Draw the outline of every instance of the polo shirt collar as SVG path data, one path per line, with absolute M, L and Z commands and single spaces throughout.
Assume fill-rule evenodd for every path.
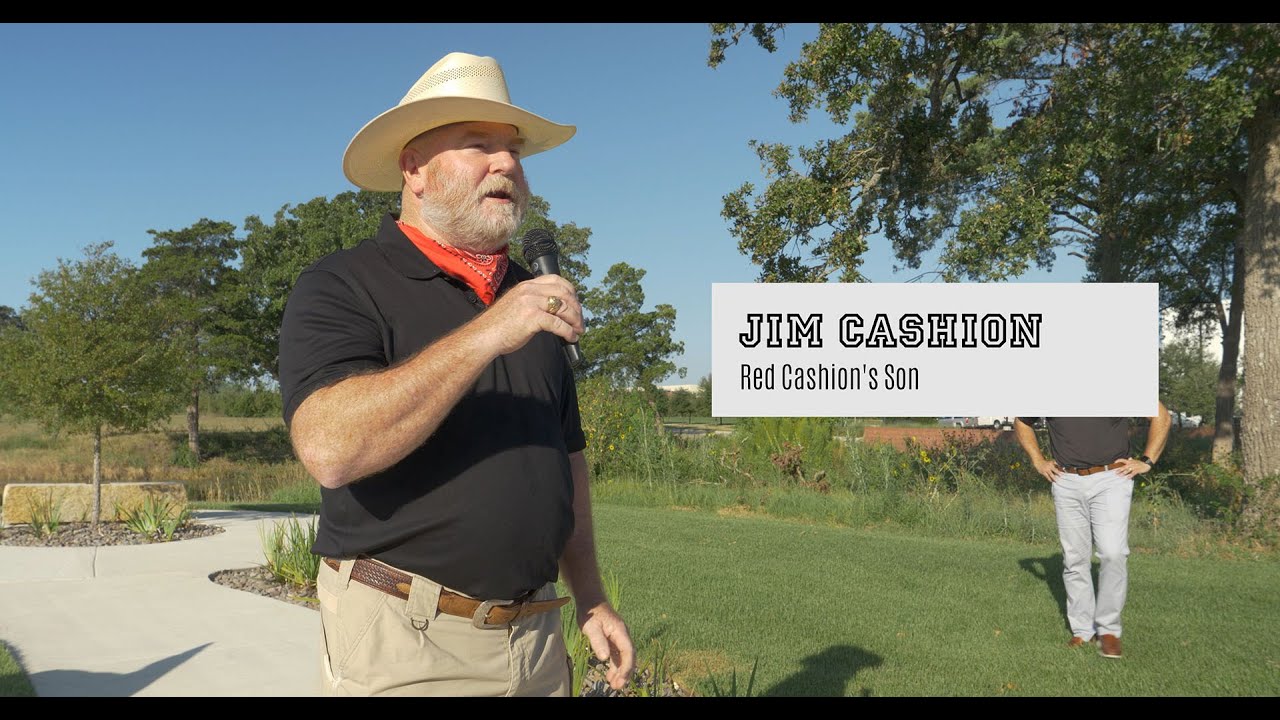
M 396 224 L 397 218 L 389 211 L 383 218 L 375 239 L 378 249 L 395 269 L 405 276 L 412 279 L 429 279 L 442 274 L 441 269 L 416 247 Z

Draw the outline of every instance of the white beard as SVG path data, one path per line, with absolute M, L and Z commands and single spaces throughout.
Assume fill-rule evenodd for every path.
M 431 188 L 431 182 L 423 197 L 420 212 L 421 219 L 429 227 L 444 235 L 442 240 L 458 248 L 481 254 L 489 254 L 508 244 L 521 223 L 529 201 L 528 185 L 522 180 L 518 183 L 504 176 L 489 176 L 476 190 L 471 190 L 465 180 L 457 174 L 449 174 L 434 168 L 427 169 L 437 188 Z M 507 203 L 485 202 L 486 194 L 496 190 L 506 191 L 513 201 Z

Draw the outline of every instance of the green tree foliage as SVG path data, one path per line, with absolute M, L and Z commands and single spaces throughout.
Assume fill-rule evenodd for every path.
M 582 301 L 587 314 L 587 331 L 579 342 L 585 359 L 579 371 L 583 376 L 604 378 L 617 387 L 653 388 L 655 382 L 673 373 L 684 378 L 685 368 L 678 368 L 670 358 L 683 352 L 683 343 L 671 340 L 676 317 L 676 309 L 669 304 L 660 304 L 647 313 L 642 310 L 645 298 L 641 283 L 646 271 L 623 263 L 617 263 L 611 267 L 598 287 L 582 293 Z
M 656 408 L 661 415 L 669 419 L 684 417 L 698 417 L 705 418 L 711 416 L 711 381 L 709 375 L 701 378 L 695 390 L 684 389 L 670 390 L 657 393 L 656 400 Z
M 712 376 L 709 374 L 700 379 L 698 384 L 699 390 L 696 396 L 697 404 L 697 414 L 701 416 L 710 417 L 712 414 Z
M 1141 281 L 1160 284 L 1163 305 L 1177 310 L 1182 326 L 1208 317 L 1218 321 L 1224 342 L 1217 386 L 1215 459 L 1222 462 L 1230 456 L 1244 284 L 1242 248 L 1246 147 L 1239 133 L 1254 104 L 1231 72 L 1221 72 L 1223 59 L 1208 36 L 1210 27 L 1193 25 L 1127 24 L 1071 26 L 1063 33 L 1070 62 L 1055 71 L 1047 98 L 1029 101 L 1024 114 L 1009 130 L 1010 143 L 1026 150 L 1016 157 L 1020 168 L 1067 167 L 1074 171 L 1058 174 L 1054 221 L 1081 234 L 1076 251 L 1087 259 L 1091 279 L 1110 282 Z M 1051 184 L 1037 181 L 1048 173 L 1024 171 L 1025 187 L 1047 189 Z
M 18 329 L 23 329 L 24 327 L 20 313 L 11 307 L 0 305 L 0 327 L 14 327 Z
M 181 365 L 183 348 L 163 335 L 147 285 L 140 281 L 136 268 L 110 251 L 110 242 L 86 247 L 86 259 L 76 262 L 59 260 L 57 269 L 39 273 L 29 305 L 22 313 L 25 331 L 9 325 L 0 329 L 0 362 L 6 370 L 0 375 L 0 392 L 8 397 L 22 415 L 39 421 L 48 431 L 91 434 L 94 438 L 94 505 L 92 519 L 95 529 L 100 517 L 101 443 L 104 431 L 138 431 L 151 426 L 175 408 L 174 398 L 186 384 Z
M 685 389 L 677 390 L 663 393 L 664 401 L 660 405 L 659 410 L 666 416 L 690 416 L 696 413 L 696 398 L 695 394 Z
M 26 330 L 22 322 L 20 314 L 14 308 L 7 306 L 0 306 L 0 333 L 7 330 L 18 331 Z M 15 404 L 13 399 L 6 393 L 0 393 L 0 414 L 5 414 L 15 412 Z
M 1213 416 L 1215 404 L 1215 389 L 1217 378 L 1218 363 L 1206 355 L 1203 347 L 1190 338 L 1170 343 L 1162 348 L 1160 354 L 1160 396 L 1171 412 L 1180 412 L 1190 416 L 1198 415 L 1207 420 Z
M 142 253 L 147 260 L 141 271 L 142 280 L 151 288 L 153 303 L 152 310 L 164 324 L 162 333 L 180 349 L 179 368 L 184 373 L 187 402 L 188 447 L 194 463 L 200 460 L 199 426 L 200 394 L 214 387 L 227 376 L 243 371 L 243 359 L 252 344 L 252 339 L 243 335 L 246 313 L 240 305 L 245 302 L 245 294 L 239 286 L 239 275 L 233 264 L 238 255 L 240 242 L 235 238 L 235 225 L 202 219 L 189 227 L 180 230 L 150 231 L 154 243 Z
M 266 417 L 279 418 L 283 412 L 282 399 L 278 389 L 249 384 L 226 382 L 214 389 L 208 396 L 204 406 L 211 412 L 230 417 Z
M 994 163 L 997 130 L 991 108 L 996 85 L 1028 61 L 1046 52 L 1051 34 L 1041 27 L 923 24 L 892 28 L 863 24 L 823 24 L 818 40 L 805 45 L 800 59 L 790 64 L 776 93 L 788 101 L 792 120 L 800 123 L 815 109 L 824 109 L 836 123 L 849 128 L 844 135 L 796 149 L 783 144 L 751 141 L 770 184 L 759 196 L 750 182 L 725 197 L 723 212 L 742 250 L 761 266 L 762 281 L 863 280 L 860 268 L 870 235 L 882 234 L 892 243 L 897 257 L 909 267 L 919 267 L 922 254 L 944 238 L 954 238 L 960 212 L 974 191 L 975 180 Z M 1015 275 L 1028 261 L 1053 257 L 1041 237 L 1030 237 L 1021 248 L 1020 261 L 991 263 L 990 274 Z M 716 64 L 748 28 L 715 24 L 711 63 Z M 778 27 L 755 25 L 749 31 L 767 48 Z

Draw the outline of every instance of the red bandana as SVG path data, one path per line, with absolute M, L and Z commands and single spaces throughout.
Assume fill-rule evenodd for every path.
M 476 292 L 478 297 L 487 305 L 492 304 L 508 267 L 507 245 L 492 254 L 479 254 L 443 244 L 425 235 L 417 229 L 399 220 L 397 225 L 421 252 L 444 272 L 463 281 Z

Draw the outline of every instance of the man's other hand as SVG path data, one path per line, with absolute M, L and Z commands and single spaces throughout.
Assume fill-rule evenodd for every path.
M 1117 470 L 1117 473 L 1124 477 L 1132 477 L 1149 472 L 1153 467 L 1139 460 L 1131 458 L 1127 458 L 1117 461 L 1123 466 Z
M 628 684 L 635 667 L 635 651 L 626 626 L 622 619 L 608 603 L 602 603 L 586 611 L 584 621 L 583 614 L 579 615 L 581 631 L 588 639 L 592 650 L 597 659 L 610 663 L 605 676 L 611 687 L 616 690 L 621 690 Z
M 1065 474 L 1055 461 L 1049 459 L 1045 459 L 1036 463 L 1035 467 L 1038 473 L 1051 483 L 1055 482 Z

